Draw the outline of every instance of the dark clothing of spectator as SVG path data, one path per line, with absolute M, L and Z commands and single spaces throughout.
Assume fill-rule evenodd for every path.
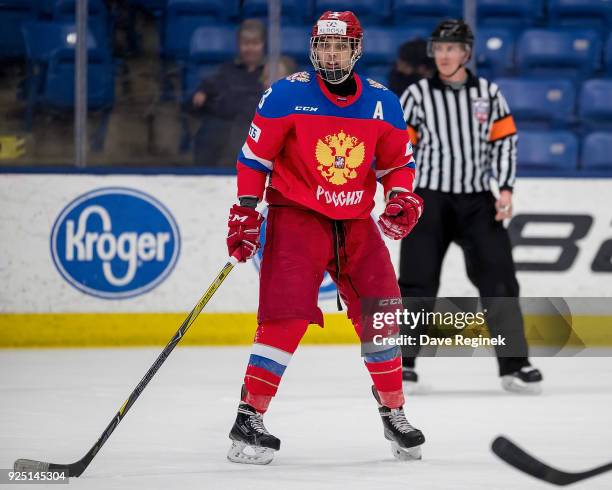
M 404 74 L 394 67 L 390 72 L 389 77 L 389 83 L 388 88 L 395 93 L 398 97 L 401 96 L 407 87 L 421 80 L 424 77 L 421 75 L 416 73 L 408 75 Z
M 263 65 L 249 72 L 244 64 L 237 61 L 231 61 L 223 64 L 214 75 L 203 81 L 198 90 L 206 94 L 206 102 L 201 111 L 203 115 L 202 124 L 195 138 L 194 157 L 196 165 L 234 168 L 236 163 L 236 157 L 246 137 L 249 125 L 263 90 L 262 79 Z
M 427 49 L 427 41 L 417 38 L 404 43 L 399 47 L 396 61 L 389 74 L 389 89 L 393 91 L 396 95 L 401 96 L 407 87 L 417 82 L 423 78 L 428 78 L 433 74 L 435 67 L 433 59 L 428 56 Z

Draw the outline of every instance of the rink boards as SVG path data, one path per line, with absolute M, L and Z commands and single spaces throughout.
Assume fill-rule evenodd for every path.
M 226 261 L 225 239 L 228 207 L 235 201 L 235 177 L 223 176 L 180 175 L 66 175 L 0 174 L 0 237 L 0 346 L 59 346 L 156 345 L 166 343 Z M 515 245 L 514 252 L 522 296 L 573 297 L 612 296 L 612 180 L 603 179 L 521 179 L 515 193 L 515 216 L 510 224 Z M 245 344 L 252 341 L 256 321 L 258 266 L 258 260 L 236 267 L 182 342 L 195 345 Z M 351 325 L 337 310 L 334 287 L 325 280 L 319 302 L 326 315 L 326 328 L 310 328 L 305 343 L 345 343 L 357 341 Z M 474 296 L 476 291 L 466 278 L 461 252 L 454 245 L 445 261 L 440 296 Z M 574 311 L 577 328 L 596 345 L 607 345 L 608 336 L 599 334 L 612 317 L 611 311 Z M 396 266 L 399 259 L 398 243 L 387 242 Z M 537 323 L 537 316 L 526 311 L 526 324 Z M 381 210 L 380 196 L 375 214 Z

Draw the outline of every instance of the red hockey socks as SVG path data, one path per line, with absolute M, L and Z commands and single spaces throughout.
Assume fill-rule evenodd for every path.
M 308 327 L 308 320 L 285 320 L 264 322 L 259 325 L 256 333 L 244 380 L 245 389 L 243 392 L 242 401 L 249 404 L 261 413 L 265 413 L 272 398 L 276 393 L 283 374 Z M 400 388 L 401 386 L 401 365 L 400 367 Z
M 366 366 L 371 376 L 374 385 L 380 397 L 381 404 L 390 408 L 398 408 L 404 405 L 404 397 L 402 387 L 402 370 L 401 353 L 399 347 L 393 347 L 384 351 L 365 355 L 364 360 Z

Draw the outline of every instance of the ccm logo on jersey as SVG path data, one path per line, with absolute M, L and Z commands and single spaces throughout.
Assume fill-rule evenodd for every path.
M 299 111 L 312 112 L 316 112 L 318 109 L 318 107 L 305 106 L 301 106 L 297 105 L 299 106 L 295 106 L 294 110 Z
M 251 123 L 251 125 L 249 129 L 249 136 L 256 142 L 258 142 L 261 134 L 261 130 L 258 126 L 253 123 Z
M 319 185 L 316 192 L 316 197 L 318 201 L 324 200 L 328 204 L 334 204 L 334 206 L 347 206 L 359 204 L 363 198 L 364 191 L 343 191 L 337 192 L 331 191 L 327 191 Z

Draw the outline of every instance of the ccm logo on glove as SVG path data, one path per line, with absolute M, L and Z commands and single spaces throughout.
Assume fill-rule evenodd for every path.
M 416 194 L 409 192 L 403 192 L 397 194 L 388 201 L 384 212 L 380 217 L 378 221 L 383 233 L 388 237 L 394 240 L 398 240 L 407 236 L 417 223 L 424 210 L 424 203 L 421 197 Z

